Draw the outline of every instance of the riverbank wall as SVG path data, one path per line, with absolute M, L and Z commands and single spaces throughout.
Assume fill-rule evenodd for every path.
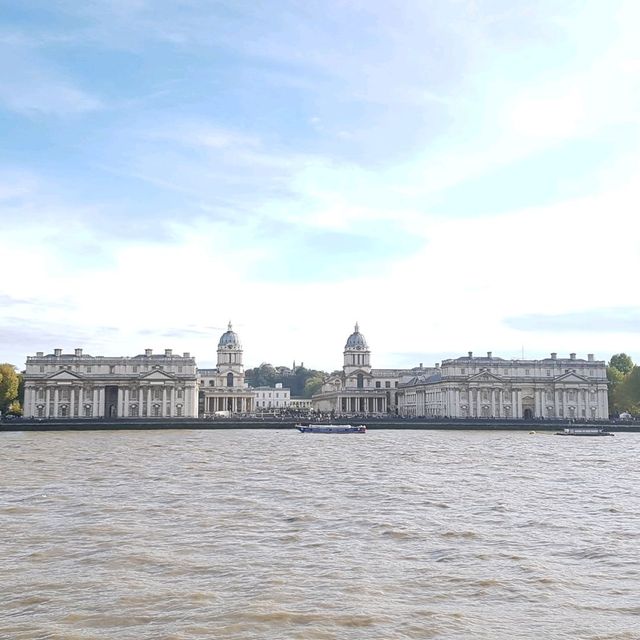
M 20 419 L 8 420 L 0 423 L 0 431 L 62 431 L 107 430 L 224 430 L 235 429 L 284 430 L 293 429 L 301 422 L 290 419 L 164 419 L 72 419 L 30 420 Z M 557 431 L 567 427 L 601 427 L 613 432 L 640 432 L 640 423 L 615 423 L 606 421 L 570 424 L 566 421 L 480 420 L 470 420 L 434 419 L 430 420 L 408 419 L 355 419 L 334 421 L 336 423 L 366 424 L 368 430 L 440 430 L 463 431 L 468 430 L 507 431 Z

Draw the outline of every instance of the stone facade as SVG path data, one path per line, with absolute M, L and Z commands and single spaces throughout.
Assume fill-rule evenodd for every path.
M 364 337 L 360 332 L 357 322 L 353 333 L 348 337 L 343 353 L 343 367 L 341 372 L 336 372 L 326 378 L 319 393 L 315 394 L 312 399 L 313 410 L 324 413 L 372 415 L 383 415 L 397 412 L 397 393 L 400 383 L 419 375 L 429 375 L 436 369 L 425 369 L 421 366 L 414 369 L 373 369 L 370 363 L 370 350 Z
M 243 350 L 237 334 L 232 330 L 232 326 L 229 321 L 228 329 L 220 338 L 217 351 L 217 367 L 213 369 L 198 369 L 199 391 L 199 416 L 204 417 L 211 417 L 222 414 L 248 414 L 254 411 L 254 393 L 245 382 L 243 359 Z
M 476 357 L 470 352 L 468 356 L 444 361 L 435 373 L 417 376 L 401 384 L 399 390 L 399 414 L 409 417 L 444 416 L 458 418 L 574 419 L 579 420 L 608 419 L 608 390 L 605 361 L 596 361 L 591 353 L 586 360 L 577 358 L 573 352 L 568 358 L 558 358 L 556 353 L 543 360 L 505 360 L 488 353 L 486 357 Z
M 25 386 L 24 417 L 57 418 L 146 418 L 159 417 L 188 418 L 197 416 L 196 365 L 190 354 L 174 355 L 170 349 L 165 350 L 164 355 L 154 355 L 150 349 L 135 357 L 110 357 L 86 355 L 79 348 L 72 354 L 64 354 L 61 349 L 55 349 L 53 354 L 45 355 L 41 352 L 27 358 L 24 380 Z
M 283 387 L 282 383 L 276 383 L 274 387 L 262 386 L 252 388 L 255 398 L 255 405 L 256 411 L 274 411 L 288 409 L 291 403 L 290 392 L 289 388 Z

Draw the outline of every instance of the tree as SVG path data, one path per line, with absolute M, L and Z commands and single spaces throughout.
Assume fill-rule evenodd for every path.
M 14 366 L 8 363 L 0 364 L 0 413 L 4 415 L 11 410 L 12 412 L 17 409 L 19 410 L 19 405 L 17 402 L 21 377 Z
M 630 356 L 624 353 L 620 353 L 612 356 L 609 363 L 609 367 L 613 367 L 625 375 L 629 374 L 632 370 L 634 368 L 634 364 Z
M 614 406 L 618 412 L 625 411 L 634 414 L 640 414 L 640 366 L 635 366 L 614 389 Z
M 622 411 L 618 407 L 616 401 L 617 390 L 619 386 L 625 380 L 625 375 L 615 367 L 611 366 L 607 366 L 607 377 L 609 385 L 608 399 L 609 407 L 609 414 L 614 415 Z
M 321 387 L 323 382 L 324 376 L 321 372 L 316 372 L 314 375 L 306 379 L 304 386 L 303 397 L 310 398 L 319 391 Z

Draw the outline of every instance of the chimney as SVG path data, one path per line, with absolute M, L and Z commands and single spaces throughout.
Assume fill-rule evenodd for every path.
M 152 354 L 152 349 L 145 349 L 145 356 L 151 356 Z
M 557 354 L 556 352 L 552 352 L 551 355 L 551 359 L 555 360 L 557 358 Z
M 75 355 L 76 357 L 80 357 L 82 356 L 83 352 L 82 348 L 76 348 L 75 351 Z
M 468 352 L 468 357 L 471 358 L 473 357 L 473 352 L 471 351 Z
M 440 363 L 435 362 L 437 363 L 435 363 L 435 367 L 437 370 L 440 366 Z
M 54 355 L 57 356 L 61 356 L 62 352 L 62 350 L 58 348 L 59 349 L 54 349 Z
M 589 362 L 593 362 L 594 360 L 594 354 L 588 354 L 588 360 Z
M 419 364 L 419 368 L 421 369 L 423 368 L 423 364 L 421 361 Z
M 43 357 L 44 355 L 45 354 L 41 351 L 37 352 L 36 353 L 36 357 Z
M 492 357 L 492 353 L 493 352 L 489 351 L 487 353 L 487 358 L 491 359 Z
M 570 355 L 570 359 L 573 360 L 577 359 L 576 358 L 576 353 L 571 353 Z
M 183 355 L 184 358 L 188 358 L 190 357 L 190 353 L 188 352 L 184 352 Z
M 172 356 L 172 349 L 165 349 L 165 356 L 168 357 Z

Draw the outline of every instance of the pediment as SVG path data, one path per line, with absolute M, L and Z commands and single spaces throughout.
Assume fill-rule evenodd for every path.
M 175 378 L 172 375 L 160 370 L 153 370 L 140 376 L 141 379 L 148 380 L 169 380 Z
M 504 378 L 496 375 L 488 371 L 481 371 L 481 372 L 474 374 L 467 379 L 471 382 L 492 382 L 490 381 L 499 382 L 504 382 Z
M 362 369 L 354 369 L 349 372 L 348 376 L 350 377 L 354 375 L 358 376 L 356 375 L 362 374 L 364 377 L 371 378 L 373 377 L 370 371 L 369 371 Z
M 75 381 L 83 379 L 82 376 L 74 372 L 67 370 L 59 370 L 49 376 L 48 375 L 48 379 L 53 380 L 59 380 L 57 381 L 64 380 Z
M 574 372 L 569 372 L 554 378 L 554 382 L 571 383 L 588 383 L 592 382 L 591 380 Z

